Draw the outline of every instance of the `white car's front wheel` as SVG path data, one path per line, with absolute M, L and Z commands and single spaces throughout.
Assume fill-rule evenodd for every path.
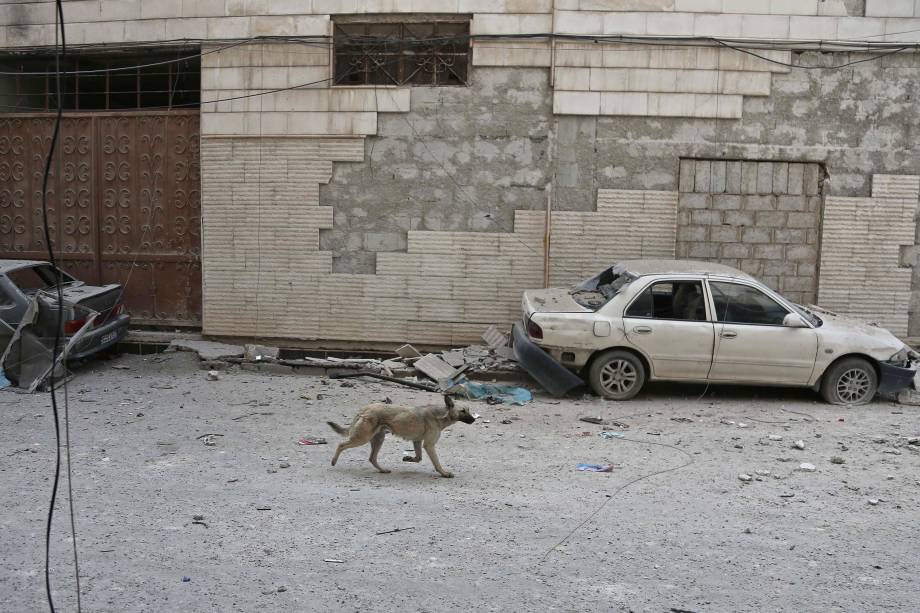
M 622 350 L 612 350 L 603 354 L 593 361 L 589 369 L 588 375 L 589 383 L 596 394 L 605 398 L 616 400 L 626 400 L 635 396 L 643 387 L 647 376 L 642 361 L 631 352 Z
M 825 372 L 821 386 L 821 393 L 824 399 L 831 404 L 844 405 L 862 405 L 871 402 L 878 390 L 878 376 L 873 366 L 862 358 L 846 358 L 834 364 Z

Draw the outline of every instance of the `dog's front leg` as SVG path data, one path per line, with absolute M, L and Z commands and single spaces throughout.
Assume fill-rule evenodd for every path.
M 426 442 L 424 446 L 425 450 L 437 472 L 442 476 L 446 478 L 450 478 L 454 475 L 442 467 L 439 461 L 439 459 L 435 450 L 434 443 L 430 443 Z
M 414 449 L 415 453 L 414 457 L 410 456 L 404 456 L 402 461 L 419 463 L 422 458 L 422 445 L 421 441 L 413 441 Z

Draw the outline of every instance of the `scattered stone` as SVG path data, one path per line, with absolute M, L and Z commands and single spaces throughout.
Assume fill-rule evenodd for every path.
M 743 531 L 744 534 L 752 534 L 752 530 L 749 528 L 745 528 Z
M 874 506 L 878 505 L 880 501 L 877 499 L 868 499 L 868 504 Z
M 816 469 L 815 465 L 814 465 L 810 463 L 801 463 L 799 467 L 799 470 L 806 472 L 814 472 Z
M 194 515 L 193 516 L 193 520 L 198 521 L 204 520 L 204 515 L 200 514 L 196 514 Z
M 920 437 L 909 437 L 906 442 L 910 445 L 920 446 Z
M 745 474 L 743 473 L 738 475 L 738 479 L 742 481 L 743 482 L 749 482 L 753 479 L 751 475 Z
M 739 428 L 747 428 L 748 426 L 748 424 L 741 422 L 740 422 L 737 424 Z
M 805 449 L 805 444 L 803 440 L 796 440 L 793 444 L 794 449 L 803 450 Z
M 273 508 L 271 506 L 265 505 L 258 505 L 257 507 L 256 505 L 256 510 L 261 511 L 265 511 L 270 510 Z
M 845 459 L 839 456 L 833 456 L 829 461 L 833 464 L 843 464 L 845 463 Z
M 893 475 L 887 475 L 886 478 L 886 480 L 894 480 L 895 478 L 895 476 Z
M 282 593 L 287 591 L 287 590 L 286 586 L 280 586 L 277 588 L 277 592 Z
M 671 420 L 676 422 L 683 423 L 691 423 L 694 421 L 690 418 L 684 417 L 672 417 Z
M 772 434 L 768 436 L 768 439 L 774 441 L 782 441 L 783 439 L 784 438 L 780 435 Z
M 291 466 L 289 462 L 281 462 L 279 465 L 280 468 L 285 469 L 290 467 Z
M 768 470 L 758 470 L 756 471 L 755 471 L 757 475 L 762 476 L 769 476 L 772 472 Z
M 502 419 L 500 423 L 503 424 L 511 424 L 513 420 L 505 418 L 507 419 Z
M 207 375 L 207 380 L 211 381 L 215 381 L 219 380 L 219 372 L 215 370 L 210 370 Z
M 340 387 L 343 388 L 351 388 L 355 387 L 355 383 L 353 381 L 347 380 L 341 380 L 340 383 Z

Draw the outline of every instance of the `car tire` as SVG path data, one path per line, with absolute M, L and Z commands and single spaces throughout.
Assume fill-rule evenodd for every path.
M 592 362 L 588 372 L 589 383 L 594 392 L 601 397 L 614 400 L 627 400 L 636 396 L 645 384 L 647 375 L 643 362 L 633 353 L 623 350 L 611 350 L 601 355 Z
M 838 405 L 864 405 L 872 401 L 878 391 L 878 376 L 874 367 L 867 361 L 861 358 L 847 358 L 837 362 L 827 369 L 822 379 L 821 388 L 821 395 L 828 403 Z

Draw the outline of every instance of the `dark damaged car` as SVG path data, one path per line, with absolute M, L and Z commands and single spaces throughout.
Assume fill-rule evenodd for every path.
M 84 358 L 115 345 L 127 334 L 130 318 L 122 302 L 123 290 L 120 284 L 97 286 L 89 285 L 58 269 L 64 308 L 61 335 L 62 341 L 67 344 L 79 332 L 79 336 L 69 349 L 66 359 L 73 360 Z M 42 337 L 53 339 L 57 316 L 57 273 L 49 262 L 30 260 L 0 260 L 0 319 L 5 325 L 7 335 L 16 330 L 30 312 L 37 296 L 43 299 L 33 326 Z

